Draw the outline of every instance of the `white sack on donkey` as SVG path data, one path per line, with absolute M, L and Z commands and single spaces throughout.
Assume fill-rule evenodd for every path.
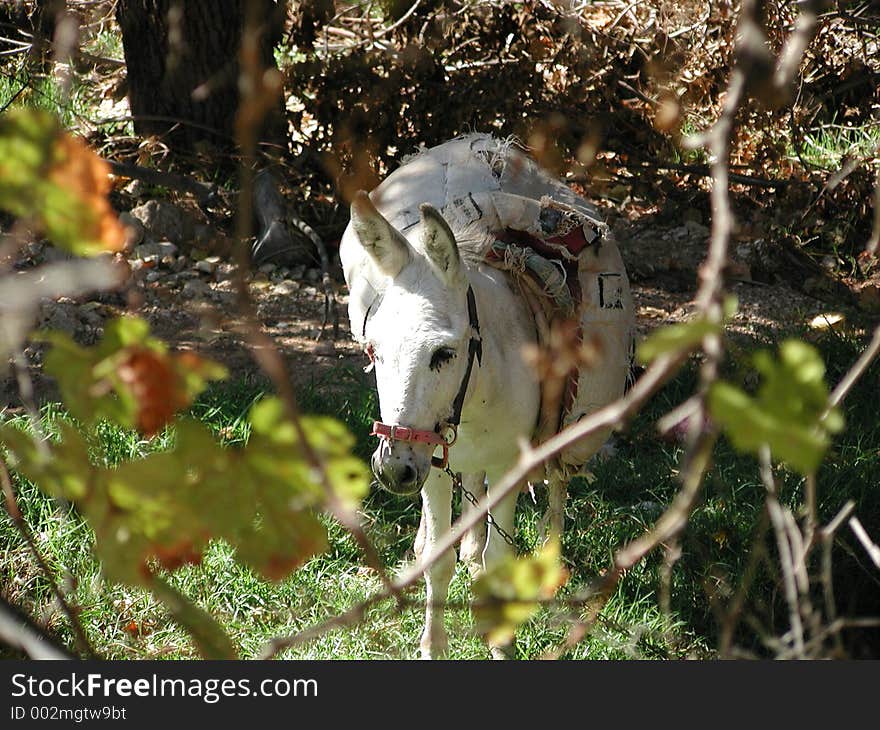
M 422 151 L 408 159 L 369 194 L 359 192 L 351 206 L 352 218 L 340 244 L 341 261 L 350 291 L 349 312 L 352 333 L 364 347 L 375 369 L 381 414 L 372 431 L 380 440 L 371 460 L 375 476 L 384 487 L 399 494 L 422 494 L 422 518 L 415 546 L 419 555 L 451 528 L 453 480 L 449 474 L 461 473 L 461 487 L 480 497 L 518 460 L 520 439 L 539 441 L 623 395 L 629 371 L 634 318 L 628 279 L 618 249 L 595 209 L 511 144 L 485 135 L 468 135 Z M 563 388 L 542 385 L 522 354 L 530 347 L 544 345 L 555 322 L 569 322 L 594 352 L 589 365 L 573 370 Z M 499 528 L 475 530 L 462 541 L 460 558 L 479 570 L 511 554 L 516 493 L 504 498 L 490 515 Z M 426 570 L 427 606 L 421 649 L 423 657 L 440 656 L 447 647 L 442 608 L 456 561 L 451 550 Z M 547 467 L 550 534 L 561 533 L 567 479 L 604 444 L 609 431 L 577 444 Z

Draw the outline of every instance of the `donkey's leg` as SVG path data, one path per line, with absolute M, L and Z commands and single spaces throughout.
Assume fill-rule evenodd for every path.
M 547 538 L 561 540 L 564 527 L 564 513 L 567 496 L 568 481 L 562 473 L 555 471 L 549 475 L 547 487 L 548 491 L 548 507 L 546 515 L 546 521 L 549 526 Z
M 563 473 L 553 470 L 547 474 L 545 483 L 548 497 L 548 506 L 538 523 L 537 528 L 540 541 L 544 544 L 551 539 L 561 539 L 564 528 L 564 511 L 567 498 L 567 492 L 568 480 Z
M 454 548 L 451 548 L 425 570 L 426 590 L 426 602 L 425 625 L 420 644 L 422 659 L 428 659 L 440 657 L 445 653 L 447 645 L 447 635 L 444 623 L 445 603 L 449 586 L 455 567 L 456 558 Z M 452 495 L 451 481 L 440 470 L 433 470 L 422 489 L 422 514 L 425 538 L 423 552 L 430 555 L 440 538 L 450 530 L 452 511 L 451 499 Z
M 499 530 L 489 524 L 486 530 L 487 539 L 482 554 L 482 563 L 487 570 L 514 553 L 514 545 L 508 543 Z M 515 514 L 516 504 L 519 490 L 515 489 L 501 500 L 497 506 L 490 511 L 492 519 L 504 532 L 512 538 L 514 534 Z M 490 475 L 488 489 L 488 493 L 492 495 L 494 481 Z
M 421 559 L 425 549 L 426 539 L 426 523 L 425 510 L 423 506 L 421 513 L 420 521 L 414 542 L 414 553 L 417 560 Z
M 463 536 L 460 549 L 460 558 L 467 566 L 472 577 L 482 568 L 482 553 L 486 543 L 486 532 L 487 524 L 484 518 Z M 478 501 L 485 496 L 485 472 L 462 474 L 462 484 Z M 468 517 L 476 508 L 463 493 L 461 499 L 462 518 Z

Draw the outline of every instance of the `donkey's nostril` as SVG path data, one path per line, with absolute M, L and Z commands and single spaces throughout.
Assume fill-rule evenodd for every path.
M 418 469 L 398 458 L 383 459 L 378 453 L 374 453 L 371 460 L 374 473 L 382 486 L 392 492 L 403 495 L 413 494 L 420 486 Z
M 414 484 L 417 478 L 417 472 L 411 465 L 405 464 L 401 470 L 400 479 L 400 486 L 410 486 Z

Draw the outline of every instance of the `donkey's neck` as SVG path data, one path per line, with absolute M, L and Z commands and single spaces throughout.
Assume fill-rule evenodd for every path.
M 456 468 L 466 471 L 490 470 L 493 464 L 486 464 L 487 452 L 491 453 L 490 458 L 505 462 L 503 469 L 518 449 L 518 438 L 531 438 L 537 418 L 541 394 L 535 375 L 523 358 L 523 349 L 537 341 L 534 320 L 521 296 L 512 289 L 505 274 L 485 265 L 467 268 L 468 279 L 474 291 L 483 345 L 482 362 L 474 370 L 462 412 L 459 442 L 456 448 Z

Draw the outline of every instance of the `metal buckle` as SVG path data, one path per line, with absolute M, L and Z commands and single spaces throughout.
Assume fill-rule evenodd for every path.
M 441 428 L 440 435 L 443 437 L 447 448 L 455 444 L 457 440 L 457 425 L 446 423 Z M 448 434 L 451 430 L 451 438 L 448 438 Z

